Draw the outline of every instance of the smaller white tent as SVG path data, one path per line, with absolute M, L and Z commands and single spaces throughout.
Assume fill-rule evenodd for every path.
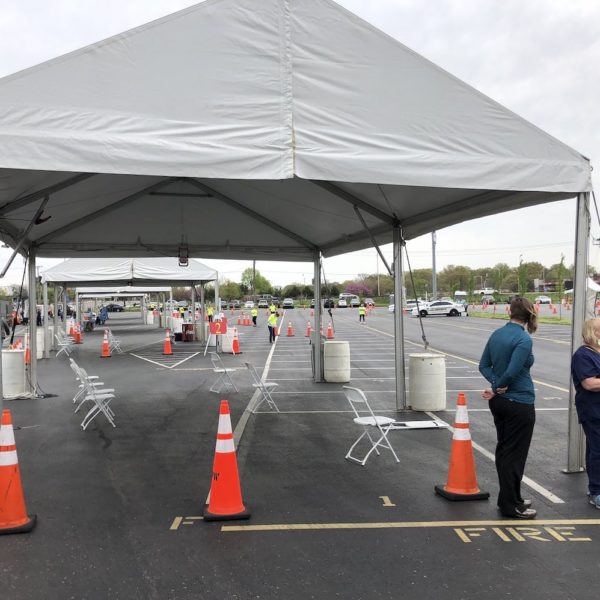
M 76 285 L 86 285 L 93 281 L 95 286 L 113 286 L 121 281 L 126 286 L 139 286 L 147 288 L 149 286 L 184 286 L 204 283 L 217 280 L 218 272 L 195 259 L 190 259 L 188 266 L 180 266 L 178 258 L 170 257 L 152 258 L 82 258 L 69 259 L 42 272 L 41 277 L 42 283 L 54 283 Z
M 585 318 L 588 319 L 592 318 L 596 316 L 596 303 L 597 297 L 600 292 L 600 285 L 590 278 L 588 278 L 586 284 L 586 303 Z M 565 294 L 573 294 L 574 290 L 570 289 L 565 291 Z

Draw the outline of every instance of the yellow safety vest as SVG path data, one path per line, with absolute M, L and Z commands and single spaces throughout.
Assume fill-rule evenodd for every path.
M 365 315 L 366 313 L 366 307 L 362 306 L 359 306 L 359 315 Z
M 258 312 L 256 308 L 253 308 L 251 311 L 251 315 L 254 317 L 258 315 Z
M 212 307 L 208 307 L 207 310 L 207 315 L 209 316 L 213 316 L 214 312 L 214 308 Z
M 269 326 L 274 327 L 276 327 L 277 323 L 277 318 L 275 314 L 276 313 L 271 313 L 271 314 L 268 319 L 268 322 Z
M 275 313 L 277 310 L 276 306 L 273 303 L 269 308 L 271 313 Z

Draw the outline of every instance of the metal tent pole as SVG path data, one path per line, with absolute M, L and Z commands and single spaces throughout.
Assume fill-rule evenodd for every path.
M 54 296 L 53 309 L 54 335 L 58 330 L 58 324 L 59 320 L 58 315 L 58 308 L 59 304 L 58 299 L 58 287 L 55 282 L 53 285 Z M 56 339 L 53 334 L 51 341 L 52 345 L 52 349 L 56 351 Z
M 589 202 L 589 193 L 579 193 L 577 201 L 576 240 L 575 249 L 575 265 L 572 314 L 572 336 L 571 356 L 582 343 L 581 335 L 583 324 L 586 319 L 586 309 L 587 271 L 589 248 L 590 225 Z M 570 473 L 583 471 L 585 466 L 584 438 L 581 426 L 578 421 L 575 405 L 575 391 L 571 380 L 569 390 L 568 432 L 567 457 L 567 465 L 563 472 Z
M 322 368 L 321 343 L 321 336 L 320 332 L 321 318 L 321 256 L 320 251 L 316 251 L 314 255 L 314 295 L 315 299 L 314 320 L 314 327 L 312 333 L 312 338 L 314 358 L 314 382 L 323 382 Z
M 396 390 L 396 410 L 407 409 L 405 373 L 405 357 L 404 338 L 402 309 L 403 303 L 403 284 L 402 247 L 401 231 L 399 226 L 394 226 L 393 231 L 393 254 L 394 276 L 394 330 Z
M 43 285 L 43 302 L 44 306 L 43 311 L 43 320 L 44 342 L 44 358 L 47 359 L 49 358 L 50 344 L 49 335 L 48 312 L 48 285 L 46 281 Z
M 36 252 L 34 247 L 29 248 L 28 275 L 28 282 L 29 288 L 28 292 L 29 298 L 29 326 L 30 338 L 29 342 L 30 352 L 30 379 L 31 393 L 36 396 L 37 384 L 37 301 L 36 261 Z

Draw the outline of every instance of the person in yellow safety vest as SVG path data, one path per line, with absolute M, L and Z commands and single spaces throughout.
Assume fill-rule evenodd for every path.
M 181 316 L 183 318 L 185 312 L 185 308 L 183 307 L 179 307 L 179 309 L 178 309 Z
M 272 303 L 269 308 L 271 314 L 275 314 L 277 311 L 277 307 Z
M 208 321 L 211 322 L 213 321 L 214 312 L 214 308 L 212 306 L 208 306 L 207 309 L 207 311 Z
M 365 303 L 361 303 L 359 307 L 359 322 L 365 322 L 366 308 L 364 304 Z
M 257 321 L 258 311 L 255 307 L 251 309 L 251 313 L 253 325 L 255 328 L 257 325 Z
M 275 334 L 275 330 L 277 326 L 277 317 L 276 313 L 271 313 L 268 318 L 269 340 L 270 344 L 274 342 L 276 338 Z

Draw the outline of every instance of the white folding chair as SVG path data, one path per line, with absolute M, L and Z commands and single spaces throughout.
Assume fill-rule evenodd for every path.
M 113 388 L 104 388 L 100 387 L 104 383 L 93 380 L 98 376 L 89 376 L 85 370 L 79 366 L 71 358 L 71 366 L 75 373 L 78 379 L 84 387 L 83 398 L 75 410 L 76 414 L 86 401 L 92 402 L 92 407 L 85 416 L 81 424 L 82 429 L 86 429 L 89 424 L 100 414 L 104 414 L 106 418 L 113 427 L 117 427 L 114 421 L 115 414 L 109 406 L 110 402 L 115 396 Z
M 73 339 L 61 333 L 56 333 L 55 338 L 57 342 L 57 347 L 56 358 L 63 352 L 69 357 L 73 349 L 72 347 L 74 342 Z
M 109 328 L 107 328 L 108 334 L 109 348 L 111 352 L 124 353 L 124 350 L 122 349 L 120 340 L 115 336 Z
M 232 388 L 237 392 L 238 390 L 231 378 L 230 373 L 234 372 L 238 369 L 232 368 L 226 368 L 220 356 L 215 352 L 210 352 L 210 355 L 214 373 L 219 376 L 216 382 L 211 386 L 210 391 L 218 393 L 228 386 Z
M 345 395 L 355 415 L 354 422 L 363 428 L 363 432 L 352 445 L 345 457 L 346 458 L 364 466 L 370 454 L 374 451 L 379 455 L 378 447 L 390 449 L 397 463 L 400 462 L 394 450 L 389 441 L 387 436 L 390 429 L 395 420 L 389 417 L 375 415 L 372 410 L 363 391 L 357 388 L 347 386 L 343 386 Z M 365 436 L 369 440 L 371 444 L 370 448 L 363 458 L 358 458 L 352 455 L 352 451 Z M 371 436 L 370 429 L 375 428 L 378 432 L 378 437 Z M 367 416 L 361 416 L 359 412 L 360 408 L 364 412 L 368 412 Z
M 265 400 L 271 408 L 277 412 L 279 412 L 279 410 L 271 395 L 270 391 L 279 386 L 276 382 L 263 381 L 259 376 L 254 366 L 249 363 L 244 363 L 250 373 L 253 380 L 253 387 L 260 391 L 261 395 L 260 398 L 252 409 L 253 414 Z

